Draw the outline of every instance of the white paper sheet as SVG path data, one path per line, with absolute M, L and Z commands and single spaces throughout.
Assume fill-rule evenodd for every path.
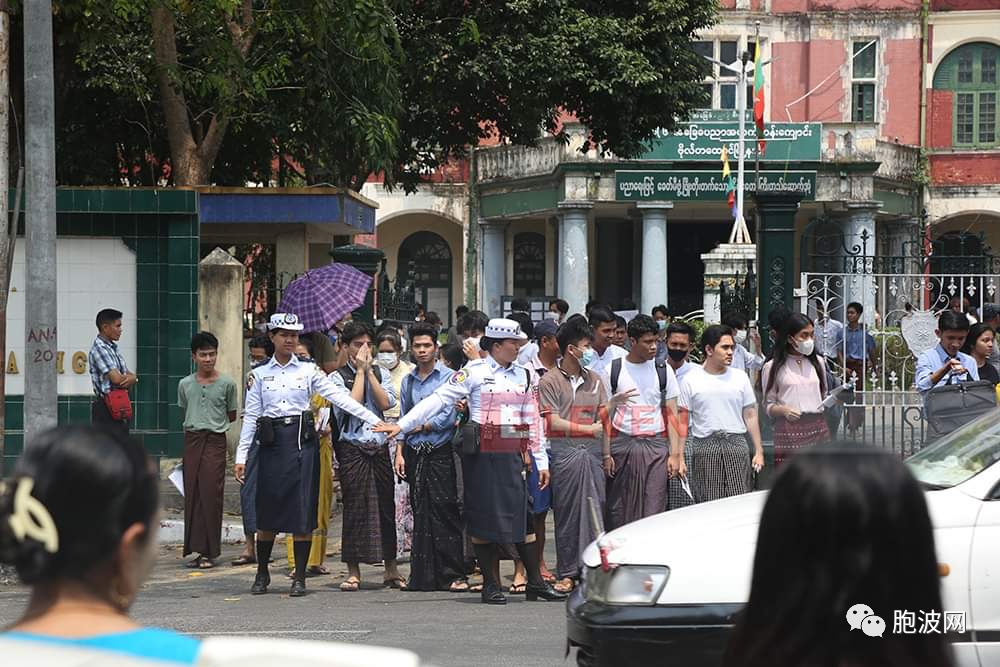
M 184 497 L 183 464 L 177 464 L 169 475 L 168 478 L 171 483 L 175 486 L 180 494 Z

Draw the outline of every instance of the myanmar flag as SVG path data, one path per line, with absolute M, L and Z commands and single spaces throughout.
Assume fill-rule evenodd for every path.
M 765 152 L 764 129 L 764 111 L 765 107 L 764 90 L 764 79 L 762 57 L 760 46 L 760 41 L 758 40 L 755 46 L 755 54 L 754 56 L 755 68 L 753 94 L 754 98 L 753 105 L 754 118 L 757 130 L 759 151 L 762 156 Z
M 738 218 L 739 214 L 736 207 L 736 189 L 733 176 L 732 176 L 728 159 L 728 151 L 726 145 L 723 143 L 722 154 L 723 170 L 722 174 L 726 185 L 727 200 L 732 212 L 734 218 Z

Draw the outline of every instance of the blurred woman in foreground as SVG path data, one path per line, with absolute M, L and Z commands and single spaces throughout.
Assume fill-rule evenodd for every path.
M 923 491 L 895 454 L 874 448 L 822 446 L 797 453 L 781 471 L 767 500 L 760 523 L 749 602 L 737 621 L 723 664 L 728 667 L 950 667 L 953 658 L 945 634 L 894 634 L 892 628 L 894 610 L 943 612 L 933 533 Z
M 27 446 L 13 476 L 0 490 L 0 563 L 14 566 L 22 582 L 32 587 L 31 599 L 21 619 L 0 637 L 0 641 L 20 641 L 107 651 L 136 658 L 155 659 L 171 664 L 195 664 L 200 642 L 169 631 L 142 628 L 128 618 L 128 611 L 155 563 L 158 519 L 158 477 L 142 446 L 125 436 L 88 425 L 52 429 Z

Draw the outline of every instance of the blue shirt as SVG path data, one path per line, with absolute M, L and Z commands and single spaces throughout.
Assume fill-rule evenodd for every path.
M 94 391 L 97 396 L 106 396 L 113 388 L 110 380 L 106 374 L 115 369 L 123 375 L 128 372 L 126 363 L 118 348 L 117 343 L 99 335 L 95 340 L 88 354 L 88 362 L 90 374 Z
M 406 414 L 418 403 L 432 394 L 450 379 L 453 373 L 439 361 L 425 379 L 420 380 L 417 367 L 403 378 L 400 394 L 401 416 Z M 429 432 L 416 431 L 405 436 L 405 442 L 413 447 L 420 443 L 427 443 L 436 448 L 451 441 L 454 431 L 457 418 L 457 411 L 453 407 L 449 409 L 442 409 L 427 421 L 433 429 Z
M 917 390 L 922 394 L 926 394 L 933 386 L 942 386 L 948 383 L 951 373 L 946 373 L 935 385 L 931 385 L 931 375 L 943 367 L 949 357 L 943 347 L 939 344 L 933 348 L 922 353 L 917 361 L 915 380 Z M 956 357 L 967 371 L 972 380 L 979 380 L 978 367 L 974 357 L 958 351 Z M 960 377 L 955 380 L 966 380 L 966 377 Z
M 158 660 L 171 664 L 190 665 L 195 664 L 200 646 L 200 641 L 174 632 L 152 628 L 146 628 L 133 631 L 73 639 L 18 632 L 0 633 L 0 638 L 7 639 L 39 642 L 75 648 L 113 652 L 143 659 Z
M 875 341 L 873 336 L 867 332 L 860 323 L 856 329 L 852 330 L 849 326 L 845 326 L 838 334 L 836 342 L 836 346 L 838 349 L 845 348 L 845 358 L 858 360 L 865 359 L 872 359 L 875 354 Z
M 381 444 L 385 442 L 385 434 L 372 432 L 373 424 L 350 415 L 345 428 L 344 412 L 340 407 L 336 407 L 335 415 L 341 426 L 340 439 L 355 442 Z M 390 373 L 379 366 L 373 365 L 371 370 L 379 376 L 381 386 L 387 395 L 389 400 L 388 408 L 394 407 L 397 400 L 396 392 L 392 384 Z M 375 402 L 374 392 L 367 387 L 361 404 L 377 416 L 380 421 L 383 417 L 383 413 Z M 347 389 L 340 371 L 335 371 L 328 376 L 334 385 Z M 355 367 L 349 363 L 346 367 L 353 375 L 356 371 Z

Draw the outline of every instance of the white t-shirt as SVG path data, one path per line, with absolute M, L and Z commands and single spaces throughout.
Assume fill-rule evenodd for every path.
M 608 346 L 603 355 L 598 354 L 596 348 L 594 348 L 595 356 L 594 360 L 588 367 L 589 370 L 600 373 L 609 374 L 611 362 L 615 359 L 627 356 L 628 352 L 623 348 L 613 344 Z
M 747 433 L 747 428 L 743 418 L 743 411 L 745 407 L 756 405 L 756 398 L 749 377 L 744 371 L 728 368 L 721 375 L 712 375 L 699 366 L 694 366 L 686 375 L 681 387 L 678 402 L 679 408 L 689 410 L 688 422 L 690 435 L 697 438 L 705 438 L 715 432 L 722 431 L 729 433 Z
M 617 409 L 613 421 L 614 428 L 625 435 L 648 437 L 665 437 L 659 380 L 653 360 L 638 364 L 634 364 L 622 358 L 622 367 L 617 384 L 617 393 L 622 393 L 632 389 L 637 389 L 639 393 Z M 666 386 L 662 400 L 677 398 L 680 392 L 673 369 L 667 364 L 666 369 Z M 606 371 L 610 379 L 610 361 Z

